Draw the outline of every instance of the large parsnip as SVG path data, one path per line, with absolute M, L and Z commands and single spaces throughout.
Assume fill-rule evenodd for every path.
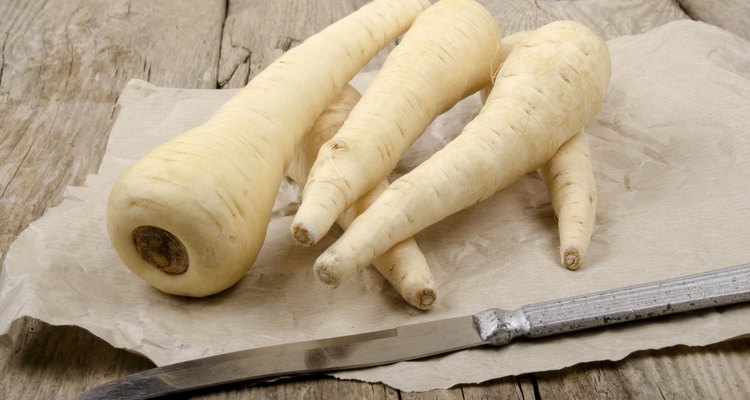
M 326 145 L 322 146 L 304 189 L 302 202 L 292 224 L 292 232 L 296 241 L 304 245 L 312 245 L 323 237 L 342 212 L 391 173 L 404 152 L 421 135 L 432 120 L 465 97 L 488 85 L 501 60 L 500 42 L 501 34 L 496 18 L 476 0 L 440 0 L 419 16 L 399 44 L 391 53 L 342 128 Z
M 433 275 L 422 252 L 419 248 L 414 238 L 409 238 L 397 244 L 373 261 L 373 265 L 402 297 L 412 306 L 425 310 L 431 308 L 437 298 Z M 311 168 L 321 145 L 331 139 L 343 124 L 354 106 L 360 99 L 360 93 L 350 85 L 346 85 L 331 105 L 318 119 L 297 150 L 286 174 L 301 187 L 305 185 Z M 364 211 L 388 187 L 388 181 L 384 180 L 348 209 L 338 218 L 337 223 L 342 229 L 346 229 L 356 217 Z
M 557 217 L 560 243 L 560 256 L 562 265 L 571 270 L 576 270 L 581 266 L 591 240 L 596 214 L 598 196 L 589 145 L 584 131 L 581 130 L 565 143 L 558 150 L 538 171 L 548 191 L 553 209 Z M 532 31 L 521 31 L 504 38 L 501 45 L 505 58 L 520 43 L 531 35 Z M 491 85 L 481 91 L 482 102 L 485 103 L 493 86 Z
M 344 85 L 382 48 L 406 30 L 419 13 L 429 5 L 429 0 L 375 0 L 320 32 L 286 53 L 263 71 L 224 105 L 204 124 L 156 148 L 134 164 L 120 178 L 110 193 L 107 214 L 107 225 L 112 244 L 125 265 L 149 283 L 164 292 L 190 296 L 206 296 L 220 291 L 236 283 L 253 263 L 263 243 L 273 203 L 284 172 L 289 164 L 296 145 Z
M 315 269 L 318 280 L 331 287 L 335 287 L 388 248 L 445 217 L 485 199 L 528 173 L 538 169 L 554 155 L 561 145 L 582 129 L 593 117 L 604 99 L 611 74 L 611 62 L 606 43 L 595 33 L 580 23 L 569 21 L 558 21 L 540 28 L 518 43 L 500 68 L 495 84 L 478 116 L 468 124 L 458 137 L 409 173 L 396 180 L 369 208 L 354 221 L 344 234 L 316 260 Z

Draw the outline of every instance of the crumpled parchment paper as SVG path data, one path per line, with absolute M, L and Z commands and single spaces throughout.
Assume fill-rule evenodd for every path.
M 334 239 L 330 236 L 313 248 L 295 247 L 288 231 L 298 200 L 297 187 L 283 183 L 264 247 L 255 265 L 237 285 L 222 293 L 202 300 L 168 296 L 152 288 L 122 266 L 108 243 L 104 221 L 105 202 L 111 185 L 127 165 L 155 145 L 204 121 L 233 92 L 229 91 L 167 89 L 132 80 L 119 98 L 120 109 L 99 174 L 90 176 L 82 187 L 70 187 L 64 200 L 21 233 L 8 252 L 0 277 L 0 332 L 8 343 L 11 322 L 25 315 L 58 325 L 71 324 L 83 327 L 117 347 L 140 353 L 160 365 L 234 350 L 390 328 L 402 324 L 458 316 L 493 307 L 512 309 L 525 304 L 694 273 L 750 261 L 750 134 L 750 43 L 718 28 L 698 22 L 680 20 L 642 35 L 618 38 L 609 42 L 613 60 L 613 76 L 606 103 L 588 129 L 600 194 L 597 227 L 585 266 L 574 273 L 559 266 L 556 224 L 546 191 L 534 173 L 476 206 L 452 216 L 421 233 L 417 238 L 435 274 L 439 298 L 433 310 L 423 313 L 408 306 L 372 268 L 333 291 L 318 284 L 312 273 L 313 260 Z M 617 360 L 635 351 L 682 344 L 705 345 L 750 333 L 750 305 L 739 305 L 539 340 L 520 341 L 502 348 L 480 348 L 429 359 L 334 374 L 339 377 L 381 382 L 406 391 L 442 388 L 527 372 L 557 369 L 589 360 Z M 479 111 L 479 96 L 472 96 L 438 119 L 407 154 L 395 173 L 404 173 L 446 143 Z M 371 75 L 356 78 L 360 90 Z

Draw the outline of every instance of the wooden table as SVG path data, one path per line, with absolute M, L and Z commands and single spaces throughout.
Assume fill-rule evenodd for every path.
M 273 59 L 308 36 L 360 6 L 366 0 L 192 0 L 188 1 L 0 0 L 0 261 L 14 238 L 49 207 L 60 202 L 66 186 L 82 183 L 86 174 L 96 172 L 106 145 L 109 131 L 117 115 L 117 96 L 130 78 L 140 78 L 162 86 L 217 89 L 241 87 Z M 195 398 L 228 398 L 496 399 L 565 398 L 750 398 L 750 338 L 699 348 L 680 347 L 636 353 L 621 361 L 587 363 L 559 371 L 543 372 L 425 393 L 403 393 L 386 386 L 321 377 L 290 380 L 253 387 L 234 386 L 223 391 L 198 393 Z M 114 348 L 80 328 L 51 326 L 28 318 L 13 326 L 13 334 L 20 339 L 13 348 L 0 347 L 0 399 L 44 399 L 71 398 L 81 391 L 114 378 L 154 366 L 146 359 Z M 608 38 L 645 31 L 675 19 L 690 18 L 716 24 L 750 40 L 750 7 L 745 0 L 629 0 L 623 1 L 483 0 L 500 22 L 506 34 L 558 19 L 575 19 L 587 23 Z M 379 56 L 366 69 L 376 69 L 382 61 Z

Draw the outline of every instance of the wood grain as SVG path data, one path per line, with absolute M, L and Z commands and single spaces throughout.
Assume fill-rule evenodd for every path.
M 308 37 L 366 4 L 367 0 L 328 0 L 323 7 L 318 3 L 304 0 L 275 0 L 272 7 L 264 0 L 230 0 L 222 40 L 218 79 L 220 88 L 235 88 L 243 86 L 262 69 L 292 47 Z M 378 66 L 382 63 L 385 53 L 381 53 L 373 63 Z
M 481 384 L 464 384 L 448 390 L 438 390 L 416 393 L 401 392 L 401 400 L 425 400 L 430 399 L 451 400 L 455 399 L 462 400 L 520 400 L 533 398 L 533 388 L 531 376 L 523 376 L 519 377 L 508 377 L 491 381 Z
M 0 98 L 0 252 L 1 260 L 14 237 L 48 208 L 58 203 L 67 185 L 80 184 L 86 174 L 95 172 L 101 160 L 111 126 L 116 116 L 116 100 L 125 83 L 133 77 L 166 86 L 215 88 L 221 29 L 224 16 L 224 1 L 156 2 L 145 0 L 128 2 L 72 1 L 0 1 L 0 39 L 2 43 Z M 145 359 L 115 349 L 78 328 L 51 327 L 40 322 L 25 320 L 16 329 L 22 339 L 13 349 L 0 347 L 0 399 L 72 398 L 85 387 L 151 366 Z
M 107 343 L 79 327 L 53 327 L 35 320 L 24 319 L 15 329 L 18 340 L 13 349 L 0 346 L 0 399 L 8 400 L 45 399 L 72 399 L 86 389 L 119 377 L 153 367 L 153 363 L 139 356 L 121 350 L 117 350 Z
M 0 261 L 15 236 L 49 207 L 58 203 L 66 185 L 77 184 L 98 168 L 116 112 L 116 99 L 127 80 L 138 77 L 163 86 L 202 88 L 238 88 L 282 53 L 325 26 L 364 4 L 367 0 L 275 0 L 194 0 L 181 2 L 68 0 L 0 1 L 0 215 Z M 678 347 L 666 350 L 640 352 L 621 361 L 588 363 L 563 370 L 501 379 L 479 385 L 461 385 L 453 389 L 416 393 L 399 392 L 387 386 L 322 377 L 300 378 L 249 387 L 241 384 L 210 392 L 196 393 L 193 398 L 227 399 L 250 398 L 295 399 L 355 398 L 394 400 L 458 399 L 657 398 L 747 398 L 750 391 L 750 338 L 702 348 Z M 25 318 L 12 328 L 18 340 L 13 348 L 0 347 L 0 399 L 72 398 L 83 389 L 154 365 L 146 359 L 114 348 L 80 328 L 52 326 Z M 606 38 L 643 32 L 670 21 L 689 17 L 672 0 L 626 0 L 617 2 L 536 0 L 481 0 L 499 20 L 505 34 L 538 27 L 556 19 L 577 19 L 599 31 Z M 747 37 L 747 3 L 740 0 L 717 0 L 710 2 L 679 0 L 691 17 L 719 25 Z M 386 56 L 384 52 L 365 68 L 376 69 Z
M 750 3 L 746 0 L 714 0 L 710 1 L 702 0 L 677 0 L 682 9 L 692 18 L 721 27 L 730 31 L 745 39 L 750 40 Z
M 705 347 L 694 347 L 678 346 L 658 351 L 654 350 L 638 352 L 619 362 L 603 362 L 589 363 L 557 371 L 536 374 L 540 396 L 544 399 L 619 399 L 623 398 L 666 399 L 746 399 L 750 390 L 750 377 L 747 372 L 750 368 L 750 340 L 744 339 L 725 342 Z
M 5 220 L 0 226 L 0 258 L 12 239 L 31 221 L 39 217 L 46 207 L 58 203 L 66 185 L 81 182 L 84 176 L 97 170 L 115 114 L 115 101 L 128 79 L 139 78 L 166 86 L 214 88 L 216 84 L 216 71 L 223 10 L 221 1 L 184 3 L 184 7 L 147 1 L 104 3 L 106 2 L 82 1 L 30 1 L 3 3 L 2 17 L 3 46 L 2 80 L 0 84 L 0 111 L 3 133 L 0 141 L 0 213 Z
M 263 387 L 258 387 L 256 391 L 249 393 L 251 398 L 306 399 L 324 399 L 328 398 L 374 400 L 396 400 L 400 397 L 398 391 L 381 384 L 371 384 L 363 382 L 351 381 L 345 381 L 329 378 L 304 380 L 287 383 L 283 385 L 271 385 Z

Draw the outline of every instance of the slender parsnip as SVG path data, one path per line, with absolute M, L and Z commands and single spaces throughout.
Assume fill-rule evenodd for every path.
M 557 21 L 537 29 L 513 49 L 500 69 L 486 103 L 476 118 L 469 123 L 458 137 L 413 170 L 397 180 L 363 213 L 359 216 L 336 242 L 321 254 L 315 264 L 316 277 L 326 285 L 334 287 L 394 244 L 449 215 L 482 201 L 526 174 L 539 168 L 552 157 L 561 145 L 582 129 L 595 114 L 604 98 L 611 74 L 610 58 L 606 43 L 590 29 L 579 23 L 570 21 Z
M 427 0 L 374 0 L 293 48 L 267 67 L 217 111 L 206 123 L 157 147 L 136 162 L 119 178 L 110 194 L 107 212 L 108 231 L 113 247 L 125 265 L 150 284 L 167 293 L 191 296 L 206 296 L 220 291 L 236 283 L 253 263 L 263 242 L 274 200 L 284 172 L 290 162 L 296 145 L 347 82 L 382 48 L 408 29 L 415 17 L 431 4 Z
M 539 169 L 539 173 L 548 190 L 552 206 L 558 220 L 561 263 L 567 268 L 573 270 L 578 269 L 581 265 L 589 246 L 596 215 L 597 201 L 597 192 L 590 150 L 584 131 L 582 130 L 564 144 L 560 148 L 551 159 Z
M 304 245 L 312 245 L 325 235 L 341 213 L 391 173 L 402 154 L 422 133 L 433 119 L 463 98 L 488 85 L 501 59 L 500 47 L 501 34 L 495 18 L 480 4 L 474 0 L 440 0 L 418 17 L 397 47 L 393 50 L 340 131 L 321 148 L 303 192 L 303 200 L 292 224 L 292 233 L 297 242 Z
M 374 267 L 384 276 L 398 293 L 412 306 L 425 310 L 431 308 L 437 297 L 434 285 L 434 278 L 423 254 L 413 238 L 407 238 L 376 258 L 373 262 Z M 330 139 L 339 129 L 360 97 L 359 92 L 350 85 L 346 85 L 333 102 L 316 121 L 309 133 L 303 138 L 287 171 L 287 175 L 301 187 L 305 185 L 309 171 L 322 144 Z M 345 230 L 354 218 L 366 209 L 389 184 L 384 180 L 343 213 L 336 222 Z

